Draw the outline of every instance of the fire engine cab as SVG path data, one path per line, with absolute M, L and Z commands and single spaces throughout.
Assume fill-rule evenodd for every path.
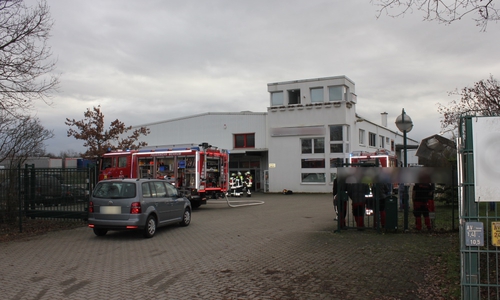
M 349 165 L 356 165 L 360 166 L 365 165 L 369 166 L 390 167 L 397 167 L 397 157 L 388 150 L 379 150 L 375 152 L 355 151 L 350 154 L 349 161 Z
M 191 201 L 192 207 L 196 208 L 206 203 L 208 197 L 215 198 L 222 197 L 229 190 L 229 151 L 213 147 L 206 142 L 197 146 L 192 145 L 180 146 L 166 146 L 126 151 L 112 151 L 103 155 L 100 162 L 99 180 L 115 178 L 162 178 L 175 185 L 181 193 Z

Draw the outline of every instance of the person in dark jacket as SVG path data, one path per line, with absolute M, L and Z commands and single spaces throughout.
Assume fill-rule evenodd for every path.
M 428 230 L 432 230 L 432 227 L 429 215 L 429 209 L 428 204 L 429 200 L 433 200 L 434 194 L 434 184 L 430 183 L 416 183 L 413 188 L 412 198 L 413 202 L 413 213 L 415 217 L 415 222 L 417 231 L 422 229 L 422 216 L 424 217 L 425 223 Z
M 366 201 L 366 197 L 370 192 L 370 188 L 368 184 L 362 183 L 352 183 L 350 184 L 346 184 L 346 190 L 348 194 L 352 201 L 352 211 L 358 230 L 364 228 L 364 220 Z
M 340 219 L 340 228 L 345 228 L 346 226 L 347 204 L 346 199 L 340 199 L 342 198 L 340 194 L 338 192 L 338 185 L 337 178 L 335 178 L 333 184 L 333 203 L 335 211 L 337 215 L 336 221 L 339 217 Z M 342 203 L 339 202 L 342 201 Z M 340 209 L 341 211 L 338 210 Z

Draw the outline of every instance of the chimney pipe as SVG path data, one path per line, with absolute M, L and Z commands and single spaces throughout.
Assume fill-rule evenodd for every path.
M 381 112 L 381 116 L 382 126 L 387 127 L 388 114 L 387 112 L 383 112 L 382 114 Z

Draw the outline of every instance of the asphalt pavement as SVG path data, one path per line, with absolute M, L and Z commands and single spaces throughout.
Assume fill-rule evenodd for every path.
M 427 283 L 424 276 L 433 258 L 441 254 L 447 241 L 442 237 L 426 234 L 381 233 L 370 229 L 362 231 L 351 229 L 336 232 L 331 194 L 294 194 L 290 195 L 254 193 L 251 198 L 230 198 L 233 205 L 264 203 L 257 205 L 230 207 L 223 201 L 212 201 L 193 212 L 192 222 L 188 227 L 172 226 L 160 229 L 152 239 L 144 239 L 140 232 L 109 232 L 105 237 L 98 237 L 87 227 L 48 233 L 41 236 L 0 244 L 0 294 L 3 299 L 104 299 L 108 300 L 139 299 L 426 299 L 424 294 L 419 294 Z

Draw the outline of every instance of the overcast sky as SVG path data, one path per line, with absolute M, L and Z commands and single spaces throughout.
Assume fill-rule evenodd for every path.
M 500 64 L 498 59 L 500 24 L 490 23 L 486 32 L 481 32 L 470 16 L 450 25 L 423 21 L 423 14 L 418 12 L 401 18 L 376 17 L 378 8 L 366 0 L 285 0 L 281 1 L 267 0 L 176 1 L 162 0 L 89 0 L 83 1 L 49 0 L 49 5 L 54 23 L 50 43 L 60 77 L 59 91 L 52 99 L 54 105 L 37 104 L 38 116 L 46 128 L 54 130 L 56 137 L 48 142 L 47 151 L 57 154 L 64 150 L 83 151 L 82 142 L 66 136 L 65 118 L 81 120 L 86 109 L 101 105 L 107 125 L 116 118 L 128 125 L 137 125 L 207 112 L 267 111 L 269 104 L 268 83 L 293 80 L 345 75 L 355 82 L 358 99 L 357 113 L 367 119 L 380 124 L 380 113 L 387 111 L 390 129 L 396 130 L 394 121 L 404 108 L 415 124 L 408 137 L 418 140 L 440 132 L 440 116 L 437 111 L 437 102 L 445 104 L 459 98 L 448 96 L 450 92 L 497 74 Z

